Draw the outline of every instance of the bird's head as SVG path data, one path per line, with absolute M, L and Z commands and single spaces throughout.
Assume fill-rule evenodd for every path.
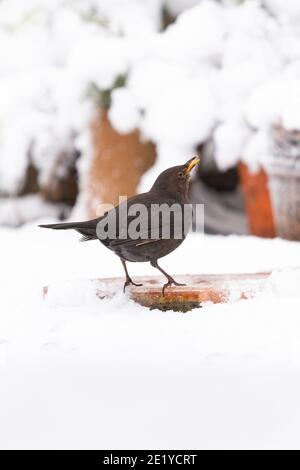
M 197 155 L 191 159 L 187 161 L 184 165 L 175 166 L 165 170 L 158 176 L 151 189 L 151 191 L 156 190 L 161 190 L 168 194 L 178 193 L 186 196 L 188 192 L 191 173 L 193 169 L 200 161 L 199 157 Z

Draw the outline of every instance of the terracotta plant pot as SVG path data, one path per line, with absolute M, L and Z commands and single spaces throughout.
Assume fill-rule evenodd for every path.
M 193 309 L 201 307 L 202 303 L 211 302 L 215 304 L 232 302 L 232 294 L 236 300 L 241 299 L 250 299 L 254 298 L 266 289 L 271 273 L 266 271 L 265 273 L 257 273 L 245 274 L 241 273 L 233 274 L 209 274 L 176 276 L 185 285 L 181 286 L 173 286 L 172 289 L 166 289 L 165 295 L 162 295 L 162 286 L 164 281 L 161 276 L 135 276 L 135 279 L 143 285 L 141 287 L 131 286 L 127 288 L 128 296 L 134 301 L 150 310 L 157 309 L 164 311 L 187 312 Z M 124 279 L 115 277 L 113 278 L 92 279 L 95 291 L 94 294 L 99 300 L 110 299 L 123 291 Z M 51 284 L 43 287 L 43 295 L 45 299 L 54 288 Z M 297 273 L 295 267 L 295 276 Z
M 293 168 L 283 164 L 279 165 L 274 163 L 275 164 L 268 167 L 268 172 L 271 194 L 274 210 L 275 219 L 278 236 L 290 240 L 300 241 L 300 165 L 298 168 Z
M 296 130 L 292 131 L 288 131 L 280 126 L 274 126 L 271 130 L 271 134 L 273 142 L 273 156 L 266 168 L 268 175 L 276 225 L 277 232 L 280 237 L 287 239 L 300 241 L 300 132 Z
M 90 216 L 93 217 L 101 215 L 100 203 L 107 203 L 115 205 L 119 202 L 119 196 L 124 195 L 129 197 L 136 194 L 138 184 L 142 175 L 153 165 L 156 157 L 154 144 L 142 141 L 139 132 L 136 130 L 127 134 L 121 134 L 116 131 L 111 124 L 106 110 L 102 110 L 100 115 L 92 124 L 93 146 L 94 150 L 91 164 L 87 180 L 87 191 L 88 211 Z
M 247 165 L 241 161 L 238 166 L 243 192 L 245 201 L 245 205 L 248 218 L 249 227 L 252 234 L 258 236 L 268 238 L 273 238 L 276 236 L 276 232 L 274 219 L 271 199 L 268 184 L 268 178 L 264 170 L 262 168 L 256 173 L 251 172 Z

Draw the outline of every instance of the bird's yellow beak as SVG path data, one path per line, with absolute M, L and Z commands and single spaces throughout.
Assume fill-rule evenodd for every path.
M 186 163 L 186 172 L 189 173 L 190 173 L 195 166 L 200 162 L 200 158 L 197 156 L 194 157 Z

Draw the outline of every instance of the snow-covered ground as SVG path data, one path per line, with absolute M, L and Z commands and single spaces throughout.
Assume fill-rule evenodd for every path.
M 298 277 L 289 273 L 275 274 L 267 292 L 253 301 L 241 301 L 226 305 L 206 305 L 187 314 L 150 311 L 132 302 L 122 293 L 112 300 L 98 301 L 88 282 L 88 278 L 122 275 L 122 265 L 116 257 L 97 242 L 79 244 L 75 233 L 57 233 L 40 229 L 33 225 L 16 230 L 1 228 L 0 341 L 0 448 L 197 448 L 279 448 L 300 447 L 300 297 Z M 299 244 L 280 240 L 261 240 L 253 238 L 200 236 L 193 233 L 180 248 L 160 263 L 172 273 L 251 271 L 299 266 Z M 69 279 L 68 295 L 52 295 L 45 301 L 42 297 L 42 285 Z M 156 274 L 152 267 L 143 264 L 129 264 L 130 274 Z

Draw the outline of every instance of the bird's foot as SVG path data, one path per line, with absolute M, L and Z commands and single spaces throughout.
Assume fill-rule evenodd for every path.
M 176 281 L 172 278 L 171 277 L 169 278 L 167 283 L 163 285 L 162 291 L 163 297 L 165 294 L 165 290 L 168 286 L 169 287 L 173 285 L 178 286 L 183 286 L 187 285 L 184 283 L 180 283 Z
M 123 292 L 125 293 L 126 287 L 130 285 L 133 285 L 138 287 L 143 286 L 143 284 L 137 283 L 134 282 L 131 278 L 127 278 L 124 284 L 123 288 Z

